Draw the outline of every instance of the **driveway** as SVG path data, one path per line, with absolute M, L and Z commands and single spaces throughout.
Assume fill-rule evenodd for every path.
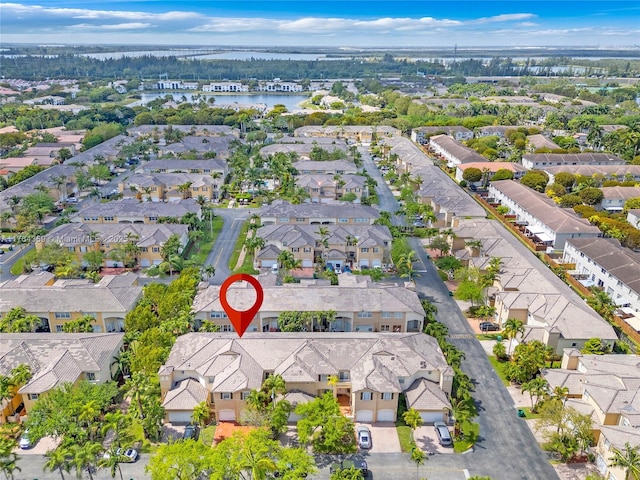
M 18 447 L 13 450 L 20 456 L 35 455 L 44 455 L 48 452 L 57 448 L 58 444 L 60 443 L 60 439 L 54 439 L 53 437 L 47 436 L 39 440 L 36 445 L 29 449 L 21 449 Z
M 380 423 L 368 424 L 361 424 L 357 423 L 356 426 L 363 425 L 367 427 L 371 431 L 372 448 L 367 451 L 370 453 L 401 453 L 401 448 L 395 425 L 393 422 L 378 422 Z
M 419 448 L 426 453 L 432 452 L 435 453 L 449 454 L 454 453 L 453 447 L 445 447 L 440 444 L 433 425 L 424 425 L 417 428 L 414 432 L 414 440 Z

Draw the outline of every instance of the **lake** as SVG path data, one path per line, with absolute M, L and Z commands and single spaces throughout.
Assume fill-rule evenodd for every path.
M 227 104 L 265 104 L 268 110 L 272 109 L 275 104 L 284 104 L 288 111 L 296 110 L 302 108 L 298 105 L 310 98 L 306 95 L 297 94 L 293 95 L 263 94 L 257 94 L 253 95 L 245 94 L 206 95 L 201 93 L 197 94 L 186 92 L 165 92 L 159 93 L 142 93 L 139 100 L 128 105 L 131 107 L 143 105 L 158 98 L 172 95 L 176 101 L 180 101 L 184 95 L 187 102 L 192 102 L 194 96 L 201 96 L 207 99 L 211 97 L 215 97 L 215 102 L 212 106 Z

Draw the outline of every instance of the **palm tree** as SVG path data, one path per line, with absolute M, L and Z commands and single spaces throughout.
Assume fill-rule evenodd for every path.
M 248 407 L 258 412 L 266 412 L 266 407 L 269 402 L 269 397 L 266 393 L 261 390 L 257 390 L 253 389 L 249 394 L 245 401 Z
M 632 445 L 626 441 L 624 450 L 613 447 L 614 456 L 611 460 L 609 466 L 618 467 L 624 469 L 626 469 L 625 480 L 640 480 L 640 445 Z
M 215 276 L 215 268 L 213 265 L 209 264 L 208 265 L 204 265 L 201 269 L 201 274 L 206 277 L 207 280 Z
M 455 421 L 454 426 L 454 435 L 459 435 L 460 425 L 474 417 L 476 414 L 476 409 L 472 399 L 469 397 L 451 400 L 451 414 Z
M 210 413 L 209 406 L 205 400 L 194 407 L 192 417 L 192 421 L 197 424 L 203 429 L 207 421 L 210 417 Z
M 424 464 L 427 458 L 424 452 L 418 448 L 414 445 L 411 452 L 411 459 L 416 465 L 416 480 L 419 480 L 419 467 Z
M 67 197 L 67 186 L 68 178 L 65 174 L 53 177 L 51 179 L 59 193 L 60 200 L 65 200 Z
M 597 289 L 592 289 L 593 295 L 586 300 L 588 305 L 596 311 L 600 315 L 607 320 L 611 320 L 614 314 L 616 307 L 615 303 L 613 301 L 607 293 L 601 290 Z
M 114 444 L 108 451 L 108 455 L 103 456 L 99 459 L 97 463 L 98 467 L 103 468 L 108 468 L 112 477 L 115 478 L 117 472 L 119 473 L 121 480 L 124 480 L 122 472 L 120 467 L 120 463 L 127 462 L 130 460 L 127 456 L 123 455 L 122 450 Z
M 73 452 L 72 464 L 76 470 L 78 478 L 81 478 L 85 471 L 88 473 L 90 480 L 93 480 L 94 465 L 98 455 L 103 449 L 99 443 L 88 442 L 81 445 L 75 445 L 72 450 Z
M 507 353 L 509 356 L 511 352 L 512 340 L 516 338 L 519 334 L 520 336 L 524 334 L 524 325 L 522 321 L 514 318 L 510 318 L 505 322 L 504 327 L 504 332 L 505 336 L 509 339 L 509 347 Z
M 113 439 L 111 443 L 117 447 L 122 447 L 133 439 L 129 431 L 132 425 L 132 417 L 118 410 L 106 413 L 103 418 L 100 431 L 101 435 L 106 436 L 109 432 L 113 431 Z
M 64 448 L 58 448 L 48 451 L 45 455 L 48 460 L 43 466 L 43 470 L 52 472 L 56 470 L 60 473 L 62 480 L 65 480 L 64 472 L 69 473 L 71 467 Z
M 412 431 L 423 424 L 423 420 L 418 411 L 412 408 L 403 413 L 403 419 L 406 425 L 410 427 Z
M 548 382 L 542 377 L 536 377 L 528 382 L 521 384 L 521 392 L 528 392 L 530 396 L 532 406 L 531 410 L 534 414 L 541 397 L 545 396 L 548 392 Z

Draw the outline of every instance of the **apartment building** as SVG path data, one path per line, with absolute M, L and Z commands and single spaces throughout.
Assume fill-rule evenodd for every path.
M 139 174 L 144 173 L 187 173 L 196 174 L 194 173 L 213 175 L 217 177 L 225 178 L 228 172 L 228 164 L 224 161 L 217 159 L 187 160 L 172 158 L 162 159 L 149 161 L 136 168 L 135 173 Z
M 353 163 L 345 160 L 325 161 L 320 161 L 302 160 L 294 163 L 294 166 L 300 175 L 307 175 L 311 174 L 316 175 L 356 175 L 358 172 L 358 167 Z
M 147 173 L 143 174 L 134 174 L 124 178 L 118 185 L 119 192 L 125 198 L 133 198 L 147 202 L 178 202 L 185 199 L 203 197 L 208 201 L 218 198 L 219 194 L 219 189 L 224 182 L 222 175 L 215 178 L 210 174 L 204 173 Z
M 247 408 L 246 401 L 252 389 L 258 389 L 268 376 L 278 374 L 285 380 L 288 392 L 284 397 L 294 405 L 308 401 L 330 391 L 341 405 L 348 406 L 347 417 L 359 422 L 394 422 L 396 418 L 400 394 L 406 392 L 407 408 L 417 408 L 425 423 L 448 420 L 451 406 L 448 397 L 451 393 L 453 373 L 436 341 L 432 337 L 419 333 L 408 334 L 368 333 L 335 335 L 328 333 L 301 333 L 247 333 L 240 339 L 233 333 L 191 333 L 178 337 L 165 364 L 159 370 L 162 398 L 167 420 L 173 423 L 186 423 L 192 420 L 193 408 L 200 402 L 206 402 L 218 421 L 241 421 Z M 290 423 L 298 418 L 292 413 Z M 329 381 L 335 376 L 338 382 Z
M 447 135 L 439 135 L 430 138 L 429 149 L 434 153 L 442 157 L 447 162 L 447 166 L 454 167 L 462 163 L 481 162 L 489 162 L 489 160 L 478 153 L 474 150 L 460 143 Z
M 334 224 L 343 225 L 372 225 L 379 216 L 377 209 L 366 206 L 347 203 L 339 204 L 328 204 L 312 203 L 295 205 L 283 200 L 276 200 L 270 205 L 264 206 L 258 212 L 260 219 L 261 225 L 281 224 L 316 225 L 330 225 Z
M 640 186 L 630 187 L 614 186 L 616 187 L 602 187 L 603 199 L 600 204 L 601 209 L 611 212 L 622 212 L 622 211 L 627 200 L 635 198 L 640 198 Z
M 542 153 L 538 154 L 525 154 L 522 158 L 522 164 L 527 170 L 536 169 L 544 169 L 546 167 L 580 165 L 601 166 L 626 165 L 626 161 L 612 154 L 606 153 L 591 153 L 567 154 Z
M 238 82 L 212 82 L 208 85 L 203 85 L 202 90 L 205 92 L 226 92 L 224 93 L 233 92 L 249 92 L 249 86 Z
M 475 168 L 481 170 L 486 177 L 487 181 L 490 181 L 498 170 L 506 170 L 511 171 L 515 180 L 519 179 L 526 173 L 526 169 L 522 165 L 511 162 L 473 162 L 456 165 L 456 180 L 463 181 L 464 171 L 469 168 Z M 477 186 L 484 184 L 485 178 L 484 178 L 477 182 L 471 182 Z
M 297 128 L 294 132 L 294 137 L 323 137 L 342 138 L 368 146 L 373 142 L 378 141 L 383 138 L 387 138 L 397 136 L 401 136 L 402 132 L 394 127 L 386 126 L 351 126 L 346 125 L 342 126 L 306 126 Z
M 296 186 L 306 191 L 309 195 L 311 202 L 315 202 L 332 201 L 340 199 L 344 194 L 353 193 L 356 197 L 355 202 L 359 203 L 362 197 L 367 191 L 365 177 L 356 175 L 337 175 L 301 175 L 296 177 L 295 182 Z
M 78 214 L 70 218 L 71 222 L 91 224 L 114 223 L 130 223 L 134 224 L 145 223 L 157 223 L 159 218 L 166 217 L 179 219 L 188 213 L 196 214 L 200 218 L 202 214 L 202 208 L 192 199 L 182 200 L 178 202 L 147 202 L 143 204 L 138 200 L 131 198 L 105 203 L 92 204 L 81 210 Z
M 106 275 L 96 284 L 84 279 L 63 279 L 55 280 L 54 275 L 46 271 L 38 274 L 24 275 L 0 284 L 0 314 L 4 315 L 14 307 L 23 307 L 27 313 L 39 317 L 41 322 L 36 331 L 45 332 L 61 332 L 65 323 L 89 315 L 94 317 L 93 329 L 95 333 L 108 332 L 121 332 L 124 328 L 124 317 L 137 303 L 142 294 L 142 287 L 138 285 L 138 276 L 131 272 L 120 275 Z
M 454 138 L 456 141 L 461 142 L 469 140 L 473 138 L 473 131 L 461 126 L 428 126 L 424 127 L 420 127 L 412 129 L 411 140 L 422 145 L 429 143 L 429 138 L 433 136 L 444 134 Z
M 640 165 L 565 165 L 561 166 L 544 167 L 539 168 L 550 176 L 550 183 L 554 183 L 555 179 L 555 175 L 559 172 L 564 172 L 585 177 L 600 177 L 606 180 L 635 181 L 640 181 Z

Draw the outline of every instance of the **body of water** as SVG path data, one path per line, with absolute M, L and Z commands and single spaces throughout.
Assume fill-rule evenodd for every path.
M 285 105 L 288 111 L 292 111 L 301 108 L 299 105 L 310 98 L 306 95 L 301 95 L 257 94 L 253 95 L 247 94 L 226 94 L 222 95 L 218 94 L 212 95 L 199 93 L 179 92 L 165 92 L 154 93 L 141 93 L 141 99 L 129 105 L 131 107 L 139 105 L 143 105 L 158 98 L 165 97 L 170 94 L 176 102 L 185 101 L 191 103 L 193 102 L 193 97 L 203 97 L 207 100 L 212 97 L 216 99 L 213 106 L 233 105 L 236 104 L 240 105 L 263 104 L 270 110 L 277 104 Z
M 169 50 L 151 50 L 120 52 L 84 53 L 79 55 L 100 60 L 115 59 L 126 57 L 134 58 L 144 56 L 163 57 L 174 56 L 182 58 L 205 60 L 248 60 L 252 59 L 269 60 L 300 60 L 304 61 L 327 60 L 342 60 L 349 59 L 349 57 L 329 57 L 325 54 L 319 53 L 291 53 L 256 51 L 223 51 L 216 53 L 210 50 L 196 49 L 173 49 Z

